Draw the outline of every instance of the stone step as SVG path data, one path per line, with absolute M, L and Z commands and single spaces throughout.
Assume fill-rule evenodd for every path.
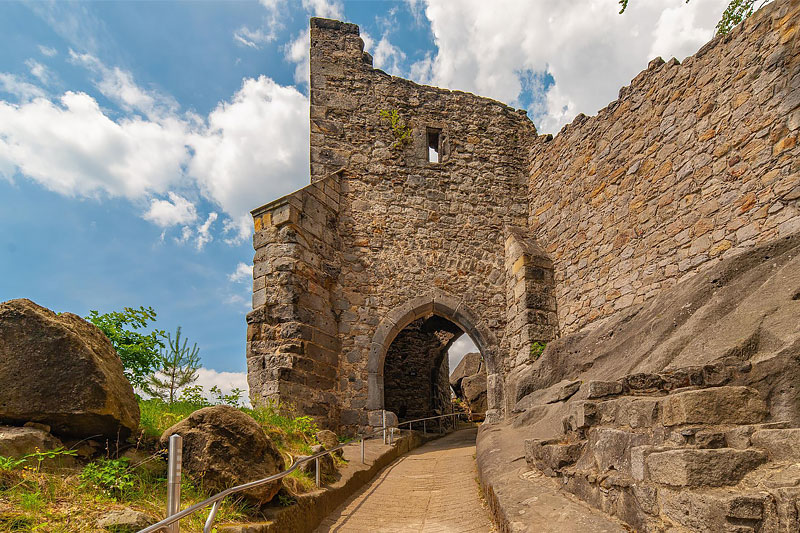
M 772 461 L 787 461 L 800 462 L 800 428 L 792 428 L 788 429 L 763 429 L 755 431 L 750 437 L 751 445 L 765 451 Z
M 607 426 L 626 427 L 634 429 L 641 428 L 649 428 L 660 425 L 659 408 L 659 398 L 635 397 L 628 396 L 604 401 L 584 401 L 576 402 L 570 406 L 569 414 L 564 421 L 564 428 L 567 432 L 574 431 L 584 431 L 593 426 Z
M 658 493 L 662 513 L 673 522 L 687 528 L 691 531 L 701 533 L 739 533 L 761 531 L 777 531 L 776 517 L 769 515 L 770 494 L 763 492 L 732 492 L 721 489 L 715 489 L 704 491 L 694 491 L 662 489 Z M 780 529 L 780 531 L 791 531 L 791 529 Z M 784 522 L 789 525 L 790 520 Z
M 731 448 L 707 449 L 676 449 L 668 450 L 647 446 L 642 446 L 631 449 L 632 472 L 634 479 L 651 481 L 663 485 L 675 487 L 716 487 L 736 484 L 747 474 L 762 464 L 767 460 L 767 454 L 759 450 L 738 450 Z
M 701 424 L 705 425 L 722 424 L 752 424 L 762 422 L 769 413 L 766 404 L 759 396 L 757 391 L 749 387 L 737 386 L 726 386 L 675 393 L 661 399 L 662 419 L 664 426 L 674 426 L 690 424 Z
M 581 457 L 585 446 L 585 442 L 569 443 L 565 443 L 555 440 L 525 439 L 525 458 L 528 465 L 539 470 L 550 477 L 555 477 L 559 471 L 563 468 L 573 464 Z

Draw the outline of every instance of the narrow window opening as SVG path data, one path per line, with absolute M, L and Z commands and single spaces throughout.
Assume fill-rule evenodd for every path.
M 436 130 L 430 130 L 430 128 L 427 132 L 428 148 L 428 161 L 432 163 L 441 163 L 440 150 L 440 132 Z

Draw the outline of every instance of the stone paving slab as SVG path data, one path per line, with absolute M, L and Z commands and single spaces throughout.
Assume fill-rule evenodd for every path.
M 486 508 L 480 496 L 474 455 L 477 429 L 472 428 L 458 431 L 424 445 L 397 460 L 383 470 L 372 483 L 366 486 L 325 519 L 315 533 L 397 532 L 408 533 L 481 533 L 494 531 Z
M 268 515 L 265 521 L 240 524 L 221 524 L 218 528 L 219 533 L 309 533 L 317 527 L 323 519 L 370 481 L 385 467 L 391 464 L 396 458 L 421 445 L 426 439 L 435 438 L 434 434 L 426 436 L 416 433 L 406 434 L 393 445 L 384 445 L 380 437 L 366 441 L 365 465 L 361 463 L 360 448 L 357 442 L 350 446 L 344 448 L 344 457 L 347 462 L 339 471 L 335 482 L 324 485 L 322 489 L 298 496 L 296 504 L 288 507 L 271 508 L 266 511 Z

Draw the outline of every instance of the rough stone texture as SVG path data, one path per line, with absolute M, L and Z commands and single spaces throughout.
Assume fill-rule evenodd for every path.
M 462 395 L 461 386 L 462 380 L 465 378 L 479 373 L 482 366 L 482 359 L 480 353 L 468 353 L 464 355 L 462 359 L 450 375 L 449 380 L 450 385 L 457 396 Z
M 647 478 L 657 483 L 673 486 L 685 486 L 689 487 L 735 485 L 748 473 L 766 460 L 766 454 L 755 450 L 713 449 L 704 449 L 700 450 L 673 450 L 653 453 L 649 454 L 646 460 Z
M 671 530 L 780 533 L 797 530 L 800 472 L 797 468 L 800 417 L 796 384 L 800 371 L 800 345 L 797 318 L 800 281 L 800 236 L 794 235 L 725 260 L 712 269 L 663 291 L 653 302 L 605 321 L 594 329 L 567 335 L 552 343 L 526 373 L 516 372 L 520 385 L 515 390 L 525 394 L 514 406 L 515 418 L 507 424 L 523 434 L 529 445 L 525 458 L 533 473 L 555 477 L 559 486 L 599 510 L 625 521 L 636 531 L 659 532 Z M 480 450 L 479 455 L 498 450 Z M 578 456 L 565 454 L 574 449 Z
M 480 353 L 470 353 L 465 355 L 448 379 L 456 397 L 465 403 L 473 420 L 482 420 L 485 416 L 488 407 L 487 396 L 487 383 L 486 366 L 483 362 Z
M 30 427 L 16 427 L 0 426 L 0 456 L 20 458 L 27 454 L 42 451 L 53 450 L 64 446 L 60 440 L 42 429 Z M 76 463 L 73 457 L 61 456 L 51 460 L 46 460 L 42 465 L 47 466 L 56 466 L 63 467 L 72 466 Z
M 319 458 L 321 474 L 323 478 L 333 475 L 336 471 L 336 469 L 333 458 L 330 453 Z M 316 475 L 316 460 L 311 460 L 302 464 L 300 468 L 303 472 L 313 476 Z M 326 450 L 325 446 L 321 445 L 315 445 L 311 447 L 312 455 Z M 298 461 L 308 458 L 309 456 L 299 456 L 295 458 Z
M 766 451 L 771 460 L 784 461 L 800 462 L 800 428 L 792 428 L 790 429 L 766 429 L 755 431 L 752 435 L 750 439 L 753 446 Z
M 723 356 L 754 365 L 749 379 L 764 382 L 771 413 L 792 411 L 798 392 L 787 385 L 792 376 L 774 377 L 794 340 L 788 312 L 771 315 L 771 304 L 799 285 L 796 275 L 778 272 L 794 260 L 777 244 L 766 262 L 754 246 L 800 231 L 798 180 L 800 102 L 797 0 L 779 0 L 764 7 L 724 38 L 716 38 L 684 62 L 655 60 L 596 117 L 579 116 L 556 136 L 539 136 L 524 114 L 497 102 L 461 92 L 421 86 L 374 69 L 355 25 L 320 19 L 311 20 L 311 185 L 255 210 L 253 311 L 248 316 L 248 373 L 253 403 L 272 398 L 291 403 L 324 425 L 364 426 L 372 412 L 385 408 L 384 361 L 395 337 L 414 320 L 435 315 L 449 319 L 474 339 L 487 366 L 487 420 L 500 421 L 527 394 L 589 371 L 598 382 L 631 376 L 623 390 L 668 390 L 735 380 L 738 366 L 713 366 Z M 402 143 L 381 111 L 394 111 L 411 135 Z M 531 346 L 576 331 L 587 341 L 552 341 L 542 357 Z M 427 161 L 428 133 L 438 133 L 440 162 Z M 736 316 L 725 312 L 734 294 L 754 311 Z M 589 330 L 613 331 L 596 321 L 608 317 L 623 334 L 601 339 Z M 657 297 L 683 279 L 688 292 L 666 301 Z M 720 275 L 707 275 L 722 258 L 741 261 Z M 752 357 L 768 349 L 774 356 L 771 361 Z
M 311 19 L 311 186 L 254 211 L 254 310 L 248 317 L 248 371 L 252 401 L 278 397 L 317 417 L 321 424 L 364 425 L 368 411 L 384 408 L 384 358 L 395 336 L 412 321 L 431 314 L 450 319 L 477 342 L 497 386 L 488 392 L 489 407 L 502 411 L 502 366 L 503 340 L 507 321 L 505 263 L 508 228 L 527 224 L 528 141 L 536 131 L 525 115 L 495 101 L 460 92 L 422 86 L 375 71 L 366 59 L 357 26 L 318 19 Z M 397 143 L 390 124 L 379 113 L 393 108 L 412 130 L 410 143 Z M 442 162 L 430 163 L 427 158 L 427 130 L 440 130 Z
M 96 524 L 99 529 L 104 529 L 116 533 L 134 533 L 158 521 L 145 513 L 129 509 L 123 509 L 121 510 L 113 510 L 108 512 L 97 520 Z
M 557 471 L 576 462 L 580 457 L 583 451 L 584 443 L 563 443 L 556 441 L 544 441 L 536 439 L 529 439 L 525 441 L 525 457 L 527 462 L 547 475 L 552 477 L 556 476 Z
M 166 430 L 161 438 L 161 446 L 167 446 L 171 434 L 180 434 L 183 438 L 183 470 L 199 481 L 206 492 L 214 493 L 236 485 L 268 477 L 285 469 L 283 457 L 258 423 L 246 414 L 230 406 L 212 406 L 195 411 L 187 418 Z M 242 494 L 255 504 L 268 503 L 282 486 L 279 481 L 249 490 Z
M 487 409 L 487 379 L 485 373 L 481 373 L 465 378 L 462 382 L 463 398 L 467 404 L 472 418 L 485 416 Z
M 766 403 L 760 398 L 756 390 L 748 387 L 718 387 L 704 390 L 691 391 L 670 395 L 662 402 L 663 422 L 665 426 L 671 426 L 685 424 L 748 424 L 762 422 L 768 413 Z
M 800 235 L 794 234 L 719 262 L 713 267 L 662 292 L 651 301 L 621 312 L 593 328 L 588 328 L 553 341 L 535 363 L 515 370 L 509 377 L 518 402 L 531 393 L 536 399 L 546 390 L 566 380 L 620 380 L 626 393 L 665 393 L 688 387 L 729 386 L 748 386 L 757 390 L 759 398 L 765 401 L 772 421 L 786 421 L 800 426 L 800 389 L 796 385 L 800 377 L 800 331 L 797 327 L 798 300 L 796 296 L 800 287 Z M 741 416 L 763 416 L 760 400 L 751 395 L 741 398 Z M 686 392 L 686 398 L 718 394 L 711 392 Z M 713 412 L 713 404 L 704 407 Z M 694 421 L 703 422 L 701 415 Z
M 316 435 L 317 440 L 324 446 L 326 450 L 330 450 L 340 445 L 337 435 L 333 431 L 323 429 L 317 432 Z M 343 450 L 341 449 L 334 452 L 333 453 L 339 457 L 343 457 Z
M 19 425 L 32 421 L 49 425 L 53 433 L 60 436 L 82 438 L 102 435 L 111 438 L 125 438 L 139 426 L 139 410 L 131 384 L 125 378 L 121 361 L 108 338 L 94 325 L 71 313 L 63 313 L 59 315 L 26 299 L 19 299 L 0 303 L 0 423 Z
M 559 322 L 563 331 L 571 332 L 592 321 L 652 298 L 661 290 L 721 259 L 800 230 L 800 207 L 797 200 L 800 109 L 799 60 L 797 1 L 783 0 L 760 10 L 724 37 L 716 37 L 684 62 L 655 60 L 620 91 L 619 98 L 591 118 L 580 115 L 551 140 L 546 136 L 532 144 L 530 158 L 530 230 L 555 262 Z
M 454 340 L 462 334 L 461 330 L 450 322 L 439 317 L 434 316 L 429 318 L 421 318 L 411 323 L 398 334 L 387 352 L 384 368 L 384 387 L 385 409 L 394 412 L 400 421 L 426 417 L 444 413 L 449 407 L 451 393 L 448 378 L 448 364 L 447 351 Z

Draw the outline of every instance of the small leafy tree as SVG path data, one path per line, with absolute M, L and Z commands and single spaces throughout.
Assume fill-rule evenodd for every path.
M 216 403 L 222 405 L 229 405 L 237 408 L 242 407 L 242 395 L 245 390 L 238 388 L 233 388 L 229 394 L 223 394 L 221 388 L 215 385 L 209 390 L 216 398 Z
M 756 3 L 760 2 L 759 8 L 768 2 L 768 0 L 731 0 L 722 15 L 716 27 L 716 31 L 717 35 L 725 35 L 738 24 L 754 13 Z M 624 13 L 628 6 L 629 0 L 619 0 L 619 4 L 621 8 L 620 13 Z M 686 0 L 686 4 L 690 1 Z
M 156 313 L 152 307 L 142 307 L 136 308 L 125 307 L 122 312 L 116 311 L 102 314 L 92 309 L 86 319 L 102 330 L 105 335 L 110 339 L 122 362 L 125 374 L 129 381 L 138 389 L 143 388 L 149 375 L 159 367 L 159 350 L 165 347 L 161 339 L 165 336 L 163 330 L 155 330 L 149 333 L 142 333 L 149 323 L 155 321 Z
M 194 385 L 190 386 L 187 386 L 181 390 L 179 397 L 180 401 L 195 405 L 201 407 L 206 407 L 212 405 L 205 397 L 204 389 L 202 385 Z
M 150 395 L 166 401 L 171 405 L 176 399 L 177 394 L 180 389 L 195 382 L 197 378 L 197 371 L 200 366 L 199 348 L 196 343 L 189 349 L 188 340 L 184 338 L 181 345 L 181 329 L 179 325 L 174 340 L 168 333 L 167 338 L 167 347 L 161 350 L 159 357 L 159 368 L 148 377 L 144 390 Z

